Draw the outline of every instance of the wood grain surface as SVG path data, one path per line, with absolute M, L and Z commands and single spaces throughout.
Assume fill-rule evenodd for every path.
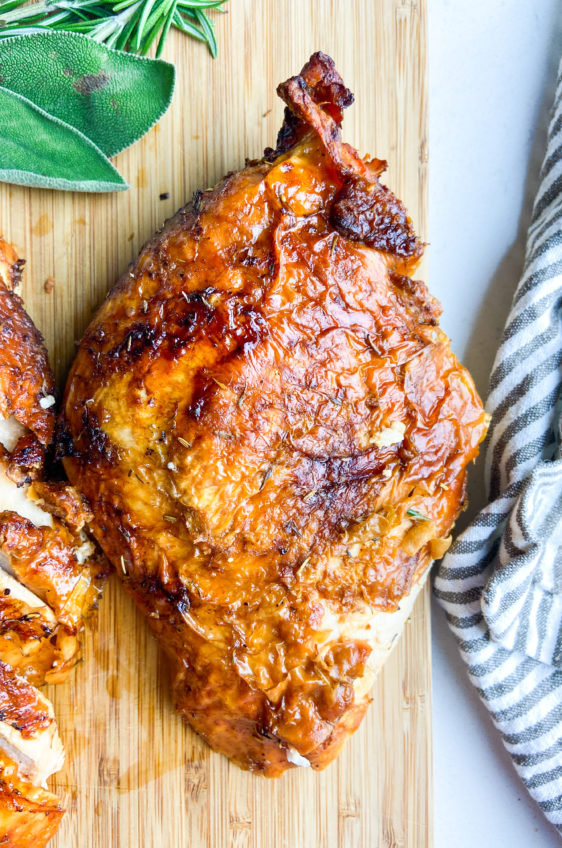
M 425 0 L 230 0 L 227 14 L 216 16 L 220 55 L 213 61 L 203 45 L 173 33 L 164 55 L 177 65 L 178 79 L 172 109 L 140 143 L 115 158 L 131 187 L 128 192 L 97 196 L 35 190 L 0 184 L 0 231 L 27 260 L 23 291 L 28 310 L 45 336 L 60 386 L 72 359 L 75 345 L 106 292 L 161 223 L 190 198 L 194 189 L 207 187 L 275 141 L 283 108 L 275 93 L 276 84 L 299 71 L 311 52 L 320 49 L 331 54 L 357 100 L 344 119 L 344 137 L 361 150 L 389 160 L 387 182 L 407 204 L 421 238 L 426 236 L 427 125 Z M 173 712 L 169 698 L 166 667 L 141 617 L 113 579 L 107 588 L 93 632 L 85 639 L 85 658 L 66 684 L 50 689 L 67 753 L 67 765 L 51 782 L 69 810 L 52 848 L 225 848 L 429 848 L 432 844 L 430 651 L 427 588 L 422 594 L 404 636 L 378 680 L 366 720 L 335 763 L 319 774 L 298 768 L 274 782 L 244 773 L 210 750 Z

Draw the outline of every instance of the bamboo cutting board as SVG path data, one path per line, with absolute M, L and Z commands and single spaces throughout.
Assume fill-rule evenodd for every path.
M 69 811 L 52 848 L 226 848 L 429 848 L 432 844 L 430 651 L 427 589 L 418 602 L 404 636 L 378 680 L 367 717 L 336 763 L 320 774 L 297 768 L 275 782 L 244 773 L 213 752 L 174 715 L 168 694 L 167 670 L 141 617 L 113 578 L 108 585 L 94 629 L 85 639 L 85 658 L 65 685 L 49 688 L 67 753 L 67 765 L 50 783 Z M 426 234 L 427 132 L 424 0 L 231 0 L 226 15 L 216 15 L 220 58 L 212 60 L 202 45 L 174 33 L 164 54 L 177 65 L 178 79 L 173 105 L 162 121 L 139 143 L 116 158 L 116 165 L 131 185 L 129 192 L 98 196 L 34 190 L 0 184 L 0 231 L 28 261 L 22 291 L 29 311 L 44 335 L 61 386 L 76 344 L 106 292 L 158 226 L 188 200 L 195 189 L 207 187 L 275 142 L 283 108 L 275 93 L 276 84 L 298 71 L 313 50 L 329 52 L 357 100 L 344 119 L 344 137 L 361 150 L 389 160 L 388 183 L 407 204 L 422 240 Z M 43 283 L 52 276 L 55 288 L 47 292 Z

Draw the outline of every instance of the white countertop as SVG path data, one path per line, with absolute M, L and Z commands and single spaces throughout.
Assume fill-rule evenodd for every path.
M 443 328 L 451 335 L 454 348 L 471 371 L 484 398 L 490 369 L 523 263 L 525 237 L 545 145 L 547 119 L 552 100 L 558 59 L 562 56 L 562 1 L 554 0 L 429 0 L 429 29 L 430 187 L 429 191 L 430 289 L 444 303 Z M 559 848 L 561 840 L 521 784 L 488 714 L 471 685 L 441 608 L 433 601 L 433 669 L 435 801 L 435 848 Z M 479 508 L 484 497 L 480 463 L 471 475 L 469 515 Z

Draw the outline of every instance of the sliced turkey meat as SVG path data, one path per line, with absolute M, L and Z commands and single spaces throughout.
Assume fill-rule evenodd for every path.
M 47 778 L 62 767 L 64 753 L 51 704 L 35 686 L 64 680 L 80 656 L 80 635 L 89 614 L 96 605 L 108 567 L 87 534 L 86 525 L 90 515 L 78 493 L 66 483 L 45 481 L 46 459 L 52 447 L 55 421 L 54 381 L 42 339 L 15 291 L 23 268 L 12 247 L 0 240 L 0 844 L 34 848 L 44 844 L 56 829 L 63 813 L 57 798 L 43 789 Z

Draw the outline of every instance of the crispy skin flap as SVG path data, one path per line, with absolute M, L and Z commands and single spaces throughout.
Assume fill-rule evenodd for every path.
M 295 107 L 296 101 L 302 99 L 296 94 L 299 90 L 326 113 L 339 128 L 343 117 L 343 110 L 352 104 L 354 99 L 351 91 L 346 87 L 331 58 L 322 52 L 316 52 L 303 67 L 299 75 L 291 78 L 278 86 L 277 93 L 287 104 L 283 124 L 278 134 L 276 153 L 281 154 L 295 146 L 309 129 L 309 122 L 305 114 Z
M 315 53 L 304 67 L 300 75 L 289 79 L 278 87 L 277 92 L 287 104 L 285 118 L 278 140 L 277 153 L 284 152 L 295 145 L 310 131 L 317 133 L 343 184 L 335 198 L 331 213 L 331 223 L 338 232 L 348 238 L 395 256 L 397 270 L 413 272 L 423 253 L 423 246 L 416 237 L 413 226 L 404 206 L 389 189 L 382 185 L 378 179 L 386 167 L 386 162 L 378 159 L 362 160 L 351 146 L 341 142 L 340 125 L 344 108 L 353 103 L 353 96 L 345 87 L 330 58 L 321 53 Z

